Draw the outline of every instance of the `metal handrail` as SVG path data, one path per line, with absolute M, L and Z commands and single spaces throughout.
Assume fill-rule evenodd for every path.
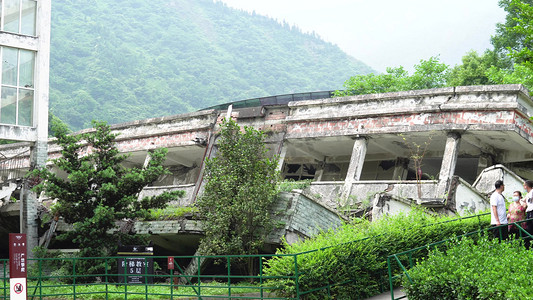
M 387 257 L 387 262 L 389 278 L 389 283 L 391 295 L 391 300 L 403 299 L 407 296 L 402 296 L 398 298 L 394 298 L 394 280 L 406 276 L 411 284 L 413 282 L 407 269 L 400 260 L 399 256 L 405 255 L 409 255 L 409 268 L 413 268 L 412 253 L 422 250 L 434 249 L 441 245 L 446 243 L 455 239 L 460 239 L 474 235 L 478 235 L 492 230 L 498 230 L 500 239 L 502 239 L 502 232 L 501 228 L 505 226 L 515 225 L 519 230 L 519 236 L 521 239 L 528 238 L 533 239 L 533 235 L 529 233 L 521 226 L 519 224 L 530 221 L 533 221 L 533 218 L 520 221 L 491 227 L 468 233 L 425 245 L 391 255 Z M 392 273 L 392 260 L 396 261 L 398 265 L 403 272 L 394 276 Z
M 314 293 L 320 292 L 331 297 L 332 287 L 350 284 L 353 280 L 345 280 L 341 282 L 326 283 L 322 286 L 316 286 L 303 288 L 300 281 L 307 271 L 301 268 L 302 261 L 305 255 L 317 251 L 322 251 L 336 247 L 344 247 L 347 243 L 336 245 L 293 254 L 227 255 L 211 256 L 207 255 L 185 256 L 173 256 L 175 269 L 163 274 L 156 273 L 148 275 L 146 263 L 143 274 L 128 274 L 126 270 L 119 273 L 117 265 L 120 259 L 125 259 L 129 256 L 80 258 L 76 257 L 64 258 L 43 258 L 31 259 L 34 270 L 29 273 L 27 289 L 32 299 L 53 298 L 83 298 L 89 295 L 105 295 L 105 299 L 125 299 L 141 295 L 148 299 L 155 299 L 159 297 L 165 299 L 172 299 L 182 297 L 193 297 L 199 299 L 203 297 L 215 298 L 250 299 L 300 299 Z M 192 259 L 204 259 L 221 260 L 226 262 L 228 274 L 206 274 L 200 271 L 200 263 L 196 273 L 187 275 L 181 265 Z M 263 270 L 265 262 L 275 257 L 287 257 L 291 259 L 292 270 L 283 275 L 264 275 Z M 259 261 L 259 275 L 234 274 L 230 271 L 237 260 L 249 258 Z M 272 279 L 291 281 L 294 291 L 289 298 L 285 297 L 281 298 L 275 295 L 281 289 L 276 283 L 272 283 Z M 82 267 L 87 264 L 104 266 L 102 270 L 97 273 L 91 274 L 82 273 Z M 9 283 L 6 277 L 6 268 L 4 268 L 4 280 L 3 295 L 0 299 L 7 299 L 9 292 Z M 464 220 L 471 218 L 479 218 L 482 214 L 435 223 L 427 224 L 423 227 Z M 129 276 L 139 276 L 141 284 L 128 284 Z M 156 261 L 167 260 L 168 256 L 146 256 Z M 378 235 L 348 242 L 360 242 L 380 236 Z M 214 289 L 218 289 L 217 295 L 210 295 Z M 121 283 L 117 281 L 119 277 L 125 280 Z M 63 273 L 59 272 L 59 264 L 63 269 Z M 64 285 L 65 280 L 72 283 L 68 285 Z M 155 283 L 149 283 L 148 277 Z M 51 267 L 55 272 L 49 273 Z

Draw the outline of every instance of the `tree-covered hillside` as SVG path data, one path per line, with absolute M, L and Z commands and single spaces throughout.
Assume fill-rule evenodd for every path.
M 269 18 L 233 9 L 220 2 L 205 0 L 60 0 L 52 3 L 51 73 L 50 78 L 50 106 L 53 113 L 65 121 L 74 129 L 89 127 L 92 118 L 113 123 L 187 112 L 221 103 L 255 97 L 297 92 L 340 89 L 348 76 L 372 72 L 369 67 L 342 52 L 337 46 L 323 41 L 314 34 L 308 34 Z

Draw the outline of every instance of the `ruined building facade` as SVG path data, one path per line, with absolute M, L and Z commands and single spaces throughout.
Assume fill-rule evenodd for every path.
M 141 196 L 159 193 L 164 190 L 177 189 L 186 191 L 186 196 L 172 205 L 191 206 L 202 190 L 204 160 L 216 152 L 218 126 L 223 118 L 231 117 L 242 126 L 252 126 L 265 132 L 270 153 L 280 157 L 279 167 L 284 179 L 311 180 L 311 185 L 297 197 L 286 197 L 287 224 L 282 233 L 290 240 L 312 235 L 315 229 L 338 225 L 338 215 L 367 214 L 377 219 L 384 214 L 408 210 L 414 205 L 422 205 L 440 213 L 457 214 L 481 211 L 488 208 L 488 193 L 492 192 L 494 180 L 503 179 L 507 186 L 503 196 L 510 196 L 514 190 L 521 190 L 523 180 L 533 178 L 531 170 L 533 155 L 533 102 L 527 90 L 521 85 L 455 87 L 346 97 L 263 103 L 259 101 L 244 105 L 240 103 L 186 114 L 136 121 L 112 126 L 112 130 L 118 134 L 117 145 L 120 152 L 130 154 L 126 166 L 142 166 L 150 150 L 163 147 L 168 148 L 166 163 L 172 174 L 164 176 L 151 186 L 144 189 Z M 176 245 L 194 244 L 191 239 L 178 241 L 180 236 L 199 236 L 202 227 L 184 220 L 136 225 L 138 233 L 152 233 L 154 241 L 163 247 L 170 248 Z M 17 168 L 23 173 L 31 167 L 31 157 L 26 154 L 31 144 L 0 145 L 0 154 L 18 161 Z M 50 141 L 48 159 L 59 156 L 59 148 Z

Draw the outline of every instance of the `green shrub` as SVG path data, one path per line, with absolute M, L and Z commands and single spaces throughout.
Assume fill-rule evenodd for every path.
M 446 250 L 432 250 L 427 258 L 419 261 L 415 267 L 409 270 L 410 281 L 404 276 L 403 286 L 409 300 L 429 299 L 533 299 L 533 288 L 530 282 L 530 277 L 533 272 L 533 252 L 526 250 L 520 241 L 514 240 L 508 243 L 498 243 L 498 239 L 492 240 L 483 237 L 477 241 L 467 238 L 449 243 Z
M 290 192 L 295 189 L 305 190 L 307 188 L 311 185 L 312 180 L 309 179 L 296 181 L 291 179 L 287 179 L 289 180 L 284 180 L 278 183 L 278 184 L 277 188 L 278 192 Z
M 185 207 L 181 206 L 177 207 L 169 206 L 162 209 L 150 209 L 148 214 L 144 218 L 145 221 L 151 221 L 172 220 L 176 220 L 182 218 L 186 214 L 195 213 L 199 212 L 198 211 L 197 207 L 193 207 L 187 206 Z
M 330 292 L 331 296 L 337 299 L 361 299 L 380 293 L 382 288 L 388 288 L 387 265 L 387 256 L 458 235 L 488 227 L 491 217 L 487 215 L 465 219 L 450 216 L 444 217 L 432 216 L 421 210 L 416 209 L 406 215 L 402 214 L 384 217 L 374 222 L 359 220 L 353 223 L 344 225 L 340 230 L 325 232 L 311 239 L 292 245 L 287 245 L 282 249 L 278 250 L 278 254 L 297 255 L 298 279 L 298 286 L 300 293 L 329 285 L 339 284 L 333 287 Z M 294 276 L 295 265 L 293 256 L 280 256 L 272 259 L 268 262 L 265 272 L 268 276 Z M 283 296 L 293 297 L 297 294 L 294 279 L 275 279 L 270 282 L 280 288 Z M 307 297 L 311 299 L 323 299 L 326 291 L 310 293 Z M 419 251 L 412 258 L 416 259 L 427 255 L 427 251 Z M 340 284 L 349 280 L 350 284 Z M 395 274 L 400 270 L 394 269 Z

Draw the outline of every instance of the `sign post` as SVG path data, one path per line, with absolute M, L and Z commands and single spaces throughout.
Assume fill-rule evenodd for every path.
M 20 299 L 27 300 L 27 249 L 26 234 L 14 233 L 9 233 L 9 243 L 10 289 L 10 300 L 16 300 Z
M 121 256 L 130 256 L 119 259 L 118 271 L 119 277 L 118 276 L 119 283 L 125 283 L 123 278 L 127 277 L 126 283 L 131 284 L 153 284 L 153 276 L 149 276 L 154 274 L 153 267 L 153 258 L 146 256 L 153 256 L 153 246 L 131 245 L 125 245 L 123 246 L 119 246 L 119 250 L 117 254 Z

